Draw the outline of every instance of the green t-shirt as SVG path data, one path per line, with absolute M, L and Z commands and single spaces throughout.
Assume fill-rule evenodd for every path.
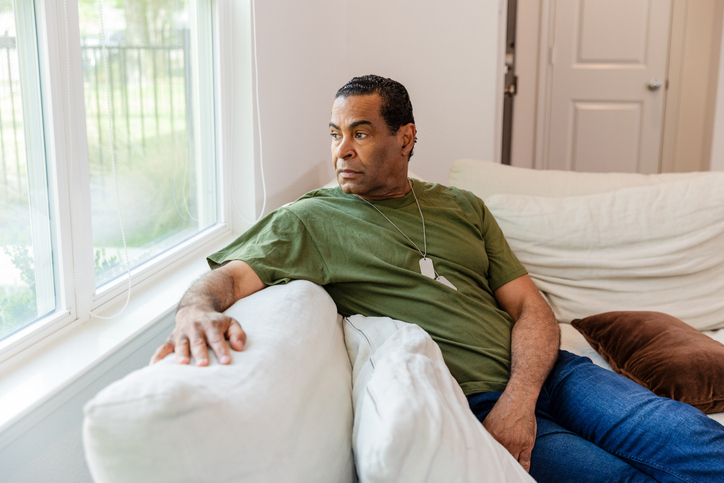
M 421 274 L 419 252 L 396 228 L 375 209 L 353 195 L 346 194 L 338 187 L 313 191 L 266 216 L 226 248 L 210 256 L 209 263 L 212 269 L 229 260 L 242 260 L 248 263 L 264 283 L 272 285 L 298 279 L 307 280 L 324 286 L 342 315 L 385 316 L 422 326 L 438 344 L 448 367 L 466 394 L 503 390 L 509 378 L 512 318 L 498 306 L 493 292 L 506 283 L 527 273 L 510 249 L 496 221 L 480 199 L 467 191 L 414 180 L 414 188 L 425 220 L 428 258 L 432 258 L 436 272 L 450 281 L 457 291 Z M 422 222 L 412 191 L 404 197 L 372 202 L 398 227 L 424 251 Z

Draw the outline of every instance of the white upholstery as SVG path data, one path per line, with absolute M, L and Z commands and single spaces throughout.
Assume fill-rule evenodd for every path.
M 469 409 L 465 396 L 445 365 L 440 350 L 427 333 L 418 326 L 384 317 L 365 317 L 358 315 L 345 320 L 344 326 L 345 340 L 353 367 L 355 415 L 353 441 L 357 472 L 361 483 L 391 483 L 444 482 L 448 483 L 485 482 L 496 483 L 533 481 L 511 455 L 487 432 Z
M 450 171 L 450 184 L 471 191 L 488 203 L 492 196 L 494 205 L 499 208 L 508 202 L 522 200 L 518 208 L 527 210 L 530 198 L 550 209 L 556 204 L 575 210 L 582 200 L 592 200 L 598 194 L 620 190 L 626 192 L 628 188 L 661 186 L 661 192 L 653 188 L 624 193 L 631 205 L 630 209 L 637 217 L 651 208 L 651 203 L 640 198 L 642 194 L 659 192 L 661 199 L 668 196 L 666 185 L 681 188 L 686 185 L 698 187 L 698 183 L 687 185 L 686 181 L 700 179 L 706 189 L 704 193 L 682 191 L 687 201 L 695 206 L 705 205 L 709 211 L 706 215 L 692 213 L 693 220 L 683 220 L 687 223 L 698 223 L 704 226 L 704 231 L 711 233 L 708 215 L 712 221 L 720 219 L 724 210 L 716 211 L 716 203 L 724 189 L 721 173 L 704 172 L 645 175 L 630 173 L 582 173 L 518 168 L 480 160 L 463 159 L 454 162 Z M 540 227 L 547 222 L 548 214 L 537 213 L 538 219 L 530 213 L 518 212 L 518 223 L 530 223 L 530 229 L 520 225 L 516 230 L 523 238 L 529 240 L 530 249 L 535 249 L 537 235 L 556 242 L 551 235 L 559 229 L 566 230 L 571 239 L 557 238 L 561 246 L 579 241 L 588 234 L 576 224 L 577 220 L 549 212 L 556 221 L 547 227 Z M 701 280 L 700 292 L 708 293 L 711 312 L 704 315 L 711 320 L 724 322 L 724 310 L 714 308 L 724 300 L 720 287 L 724 280 L 724 266 L 713 262 L 721 259 L 724 248 L 723 242 L 710 239 L 693 248 L 701 250 L 706 247 L 707 252 L 700 252 L 698 258 L 713 270 L 706 279 Z M 590 358 L 595 363 L 610 370 L 610 367 L 571 325 L 561 323 L 562 348 Z M 581 280 L 589 292 L 585 297 L 602 297 L 611 302 L 609 295 L 599 284 L 601 280 Z M 641 283 L 639 291 L 645 295 L 649 283 L 657 283 L 651 278 L 640 278 L 638 272 L 624 268 L 624 272 L 632 279 L 628 282 Z M 653 253 L 660 249 L 656 240 L 642 241 L 642 250 Z M 703 332 L 724 344 L 724 328 L 714 331 Z M 602 312 L 623 309 L 617 304 L 612 306 L 592 308 L 586 315 L 593 315 L 595 309 Z M 569 254 L 560 250 L 558 264 L 568 264 Z M 708 415 L 724 425 L 724 412 Z M 580 305 L 576 295 L 580 292 L 573 292 L 571 300 L 559 302 Z M 675 208 L 679 214 L 693 211 L 687 205 Z M 677 296 L 667 303 L 677 302 L 685 306 L 685 297 Z M 616 206 L 616 196 L 608 196 L 609 208 Z M 687 274 L 696 278 L 697 264 Z M 512 229 L 503 221 L 506 238 Z M 598 211 L 602 207 L 585 204 L 586 208 Z M 640 226 L 633 225 L 632 230 L 641 236 Z M 547 285 L 548 290 L 559 292 L 562 287 L 555 287 Z M 614 224 L 617 220 L 603 212 L 605 217 Z M 700 233 L 692 226 L 691 235 L 695 237 Z M 666 312 L 661 305 L 650 309 Z M 592 249 L 588 255 L 594 257 L 599 253 Z M 561 198 L 546 201 L 537 197 Z M 654 196 L 655 203 L 667 202 Z M 586 219 L 582 208 L 577 215 Z M 702 260 L 707 255 L 712 255 L 713 260 Z M 672 228 L 653 226 L 654 230 Z M 626 236 L 621 229 L 616 229 L 619 235 Z M 698 310 L 694 303 L 689 310 Z M 558 314 L 561 319 L 571 318 Z M 496 217 L 506 208 L 501 208 Z M 623 218 L 622 223 L 631 221 Z M 508 198 L 504 194 L 515 195 Z M 678 288 L 677 282 L 671 283 Z
M 298 281 L 287 285 L 270 287 L 238 302 L 226 312 L 240 321 L 248 336 L 245 351 L 232 353 L 232 364 L 223 367 L 213 361 L 210 367 L 178 365 L 171 356 L 156 364 L 133 373 L 103 390 L 85 406 L 84 442 L 88 464 L 96 482 L 170 482 L 310 482 L 351 482 L 355 480 L 351 444 L 352 427 L 351 368 L 344 344 L 341 325 L 333 302 L 324 289 L 308 282 Z
M 712 173 L 708 176 L 650 186 L 626 188 L 606 193 L 558 198 L 500 194 L 488 196 L 486 204 L 495 217 L 512 249 L 530 273 L 537 287 L 544 293 L 560 322 L 616 310 L 654 310 L 669 314 L 700 330 L 709 330 L 724 327 L 724 173 Z
M 561 348 L 578 355 L 590 358 L 592 362 L 608 370 L 612 370 L 611 366 L 604 360 L 602 356 L 595 351 L 586 340 L 583 335 L 570 324 L 560 323 L 559 325 L 561 332 Z
M 704 172 L 680 173 L 670 173 L 647 175 L 635 173 L 592 173 L 550 170 L 537 170 L 508 166 L 493 162 L 469 159 L 462 159 L 454 162 L 451 166 L 449 184 L 472 192 L 485 201 L 493 194 L 521 194 L 533 196 L 559 197 L 602 193 L 628 187 L 652 185 L 693 178 L 709 174 Z

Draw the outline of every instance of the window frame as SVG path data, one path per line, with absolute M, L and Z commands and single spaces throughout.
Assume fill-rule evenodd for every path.
M 128 287 L 127 275 L 95 288 L 85 109 L 77 0 L 17 0 L 34 5 L 38 51 L 48 192 L 50 206 L 55 275 L 56 311 L 36 321 L 0 342 L 0 366 L 25 358 L 68 332 L 89 321 L 93 312 L 108 316 L 117 313 L 125 301 Z M 230 186 L 243 172 L 245 178 L 251 173 L 251 184 L 245 180 L 245 193 L 237 198 L 247 212 L 254 209 L 254 148 L 248 118 L 251 112 L 249 75 L 244 77 L 242 93 L 235 93 L 239 83 L 234 81 L 233 45 L 225 44 L 235 36 L 232 18 L 248 20 L 248 0 L 236 3 L 213 0 L 202 0 L 206 6 L 193 16 L 206 23 L 206 30 L 198 33 L 207 36 L 213 58 L 203 57 L 196 58 L 206 66 L 208 75 L 196 88 L 214 89 L 214 102 L 207 102 L 207 109 L 198 111 L 202 117 L 201 125 L 214 127 L 204 132 L 203 156 L 215 158 L 215 165 L 209 176 L 215 176 L 217 222 L 194 236 L 131 270 L 132 294 L 162 279 L 181 264 L 191 262 L 201 248 L 231 235 L 235 216 L 231 211 Z M 235 127 L 234 107 L 246 110 L 246 116 Z M 67 159 L 71 142 L 75 160 Z M 113 320 L 94 319 L 100 323 L 112 324 Z M 191 9 L 203 2 L 191 0 Z M 234 165 L 247 165 L 244 169 L 234 170 Z M 247 52 L 248 42 L 244 42 L 241 51 Z

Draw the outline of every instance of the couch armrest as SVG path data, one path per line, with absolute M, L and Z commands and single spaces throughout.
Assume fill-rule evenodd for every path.
M 351 390 L 351 370 L 335 305 L 324 289 L 309 282 L 297 281 L 287 285 L 270 287 L 236 303 L 227 312 L 241 323 L 248 336 L 245 351 L 232 353 L 232 364 L 218 365 L 212 355 L 209 368 L 175 364 L 173 355 L 156 364 L 135 372 L 104 389 L 85 406 L 84 441 L 87 461 L 96 482 L 173 482 L 190 481 L 239 482 L 249 481 L 330 482 L 355 481 L 351 447 L 352 415 Z

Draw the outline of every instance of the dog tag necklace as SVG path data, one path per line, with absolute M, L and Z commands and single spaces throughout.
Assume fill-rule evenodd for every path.
M 425 226 L 425 221 L 417 198 L 413 188 L 412 181 L 408 179 L 417 207 L 421 217 L 423 230 L 423 238 L 424 252 L 391 220 L 378 208 L 374 204 L 355 194 L 356 197 L 373 207 L 379 213 L 389 222 L 415 247 L 422 257 L 419 261 L 420 269 L 422 275 L 437 281 L 457 291 L 457 288 L 443 276 L 438 275 L 434 268 L 433 261 L 427 257 L 426 231 Z

